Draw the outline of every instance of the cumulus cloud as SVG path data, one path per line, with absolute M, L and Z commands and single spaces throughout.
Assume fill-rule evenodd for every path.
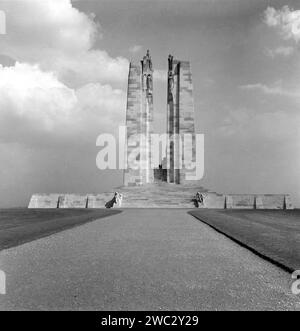
M 88 50 L 93 46 L 94 41 L 98 34 L 99 26 L 94 21 L 92 17 L 85 14 L 73 7 L 71 1 L 67 0 L 24 0 L 20 1 L 4 1 L 1 6 L 7 17 L 8 35 L 6 39 L 12 46 L 19 46 L 18 49 L 23 49 L 34 52 L 39 52 L 34 46 L 57 49 L 60 49 L 71 53 L 79 51 Z
M 43 72 L 36 66 L 25 64 L 16 63 L 15 67 L 0 67 L 0 139 L 7 140 L 14 139 L 22 141 L 38 131 L 40 133 L 53 131 L 55 126 L 66 125 L 71 115 L 71 111 L 76 103 L 76 97 L 74 91 L 69 88 L 58 81 L 52 73 Z
M 295 50 L 294 47 L 288 46 L 290 47 L 288 47 L 281 46 L 274 49 L 268 49 L 270 48 L 265 49 L 265 54 L 270 57 L 273 58 L 274 58 L 277 56 L 289 57 L 289 56 L 293 54 Z
M 3 3 L 2 10 L 6 13 L 8 33 L 0 39 L 0 45 L 1 53 L 22 62 L 39 63 L 42 70 L 50 70 L 56 73 L 59 78 L 68 84 L 76 83 L 77 85 L 95 82 L 114 83 L 125 82 L 128 68 L 128 60 L 122 57 L 112 58 L 104 50 L 94 49 L 95 41 L 101 37 L 100 26 L 94 20 L 93 15 L 88 15 L 73 7 L 70 0 L 24 0 L 22 1 L 8 1 Z
M 64 53 L 48 52 L 47 56 L 41 58 L 39 62 L 42 69 L 47 70 L 51 70 L 57 73 L 58 78 L 70 86 L 76 87 L 90 83 L 101 83 L 106 84 L 108 83 L 119 88 L 124 87 L 127 80 L 129 63 L 127 59 L 121 57 L 111 58 L 106 51 L 98 50 L 91 50 L 87 52 L 76 54 L 70 56 Z
M 2 35 L 6 34 L 6 17 L 4 12 L 0 10 L 0 35 Z
M 259 140 L 263 142 L 269 140 L 273 142 L 295 141 L 295 139 L 300 139 L 299 129 L 300 123 L 300 114 L 293 114 L 293 117 L 289 112 L 282 110 L 271 112 L 259 112 L 249 109 L 239 109 L 237 110 L 231 110 L 226 118 L 217 130 L 217 133 L 225 137 L 236 136 L 240 139 L 244 138 L 250 141 L 255 138 L 255 141 Z M 255 131 L 255 137 L 252 136 Z
M 12 67 L 0 67 L 0 142 L 18 142 L 33 145 L 49 144 L 50 140 L 57 143 L 57 139 L 63 145 L 65 141 L 78 143 L 80 139 L 91 135 L 95 137 L 104 130 L 110 132 L 114 129 L 115 125 L 122 123 L 125 103 L 125 94 L 122 90 L 114 89 L 109 85 L 104 85 L 93 83 L 85 85 L 77 89 L 73 89 L 60 82 L 53 73 L 40 70 L 38 65 L 17 63 Z
M 265 94 L 270 95 L 274 95 L 286 97 L 296 98 L 300 98 L 300 91 L 290 90 L 283 88 L 281 82 L 278 82 L 271 86 L 260 83 L 251 84 L 243 85 L 240 86 L 240 89 L 244 90 L 255 91 L 259 91 Z
M 141 51 L 143 47 L 140 45 L 135 45 L 131 47 L 130 46 L 129 51 L 132 53 L 137 53 Z
M 86 14 L 73 7 L 70 0 L 25 0 L 4 2 L 2 8 L 6 13 L 8 25 L 8 34 L 0 38 L 0 47 L 2 58 L 17 59 L 16 63 L 11 59 L 10 65 L 5 67 L 0 65 L 0 142 L 17 142 L 33 146 L 58 142 L 62 145 L 83 137 L 89 137 L 93 134 L 93 142 L 101 131 L 112 131 L 115 126 L 124 122 L 125 92 L 120 89 L 126 81 L 128 70 L 128 60 L 121 57 L 112 58 L 106 51 L 94 48 L 95 40 L 100 37 L 100 26 L 94 20 L 94 16 Z
M 291 39 L 297 42 L 300 40 L 300 10 L 292 10 L 287 6 L 285 6 L 278 10 L 272 7 L 269 7 L 265 10 L 264 15 L 264 22 L 270 27 L 277 28 L 284 39 Z

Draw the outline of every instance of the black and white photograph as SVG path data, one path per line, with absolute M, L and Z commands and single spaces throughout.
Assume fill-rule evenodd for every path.
M 300 0 L 0 0 L 0 311 L 74 311 L 68 322 L 98 328 L 181 327 L 200 328 L 203 311 L 300 311 Z M 82 311 L 94 313 L 83 318 Z

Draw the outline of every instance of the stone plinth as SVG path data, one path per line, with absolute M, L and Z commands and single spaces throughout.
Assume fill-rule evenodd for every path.
M 197 191 L 203 195 L 203 203 L 197 208 L 227 209 L 294 209 L 289 195 L 279 194 L 261 194 L 257 195 L 237 194 L 226 195 L 210 192 L 199 186 L 169 184 L 167 183 L 161 183 L 159 184 L 150 184 L 134 187 L 120 187 L 113 191 L 104 193 L 83 195 L 69 194 L 36 194 L 32 196 L 28 208 L 105 208 L 105 203 L 112 199 L 115 191 L 121 193 L 123 198 L 122 203 L 122 208 L 187 208 L 191 209 L 196 207 L 195 198 Z
M 227 195 L 226 198 L 226 209 L 255 209 L 255 196 L 253 195 L 241 194 L 239 195 Z
M 58 208 L 58 206 L 59 194 L 33 194 L 29 203 L 28 208 Z
M 257 195 L 256 200 L 256 209 L 293 209 L 293 207 L 290 196 L 289 195 L 271 194 L 265 194 L 263 195 Z
M 68 194 L 63 194 L 65 195 L 61 195 L 59 199 L 59 208 L 86 208 L 87 206 L 87 195 Z

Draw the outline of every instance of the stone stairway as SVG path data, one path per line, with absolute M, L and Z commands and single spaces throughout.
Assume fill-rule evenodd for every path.
M 208 191 L 202 187 L 196 186 L 190 186 L 171 184 L 164 183 L 160 184 L 150 184 L 137 187 L 119 187 L 114 190 L 121 193 L 123 197 L 122 204 L 122 208 L 196 208 L 193 200 L 197 191 L 206 192 Z M 89 199 L 88 208 L 96 208 L 103 207 L 107 201 L 109 201 L 113 196 L 114 191 L 110 193 L 105 193 L 94 196 L 90 196 Z

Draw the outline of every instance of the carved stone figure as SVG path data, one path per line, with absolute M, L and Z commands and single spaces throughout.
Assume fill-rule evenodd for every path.
M 168 83 L 169 89 L 169 93 L 173 93 L 174 83 L 174 77 L 172 72 L 169 72 L 168 77 Z
M 116 192 L 115 195 L 116 193 L 116 203 L 117 207 L 121 207 L 122 205 L 122 203 L 123 197 L 121 193 Z
M 168 96 L 170 101 L 171 101 L 170 99 L 172 99 L 173 95 L 174 82 L 173 65 L 173 56 L 171 55 L 169 55 L 168 60 L 168 90 L 169 96 Z
M 152 71 L 152 61 L 149 50 L 147 50 L 147 56 L 146 54 L 148 66 L 151 71 Z
M 146 54 L 143 58 L 143 70 L 144 72 L 149 70 L 152 71 L 152 61 L 149 50 L 148 49 Z
M 104 207 L 109 208 L 113 208 L 115 204 L 119 207 L 121 207 L 122 201 L 122 194 L 121 194 L 117 192 L 115 192 L 114 195 L 114 197 L 104 205 L 106 206 Z
M 152 94 L 152 78 L 150 74 L 147 75 L 146 86 L 147 90 L 149 94 Z
M 204 205 L 204 196 L 201 192 L 197 192 L 196 195 L 196 203 L 198 208 Z
M 143 74 L 142 79 L 142 86 L 144 92 L 147 88 L 147 75 L 145 74 Z
M 173 56 L 170 54 L 168 58 L 168 71 L 172 71 L 173 69 Z

